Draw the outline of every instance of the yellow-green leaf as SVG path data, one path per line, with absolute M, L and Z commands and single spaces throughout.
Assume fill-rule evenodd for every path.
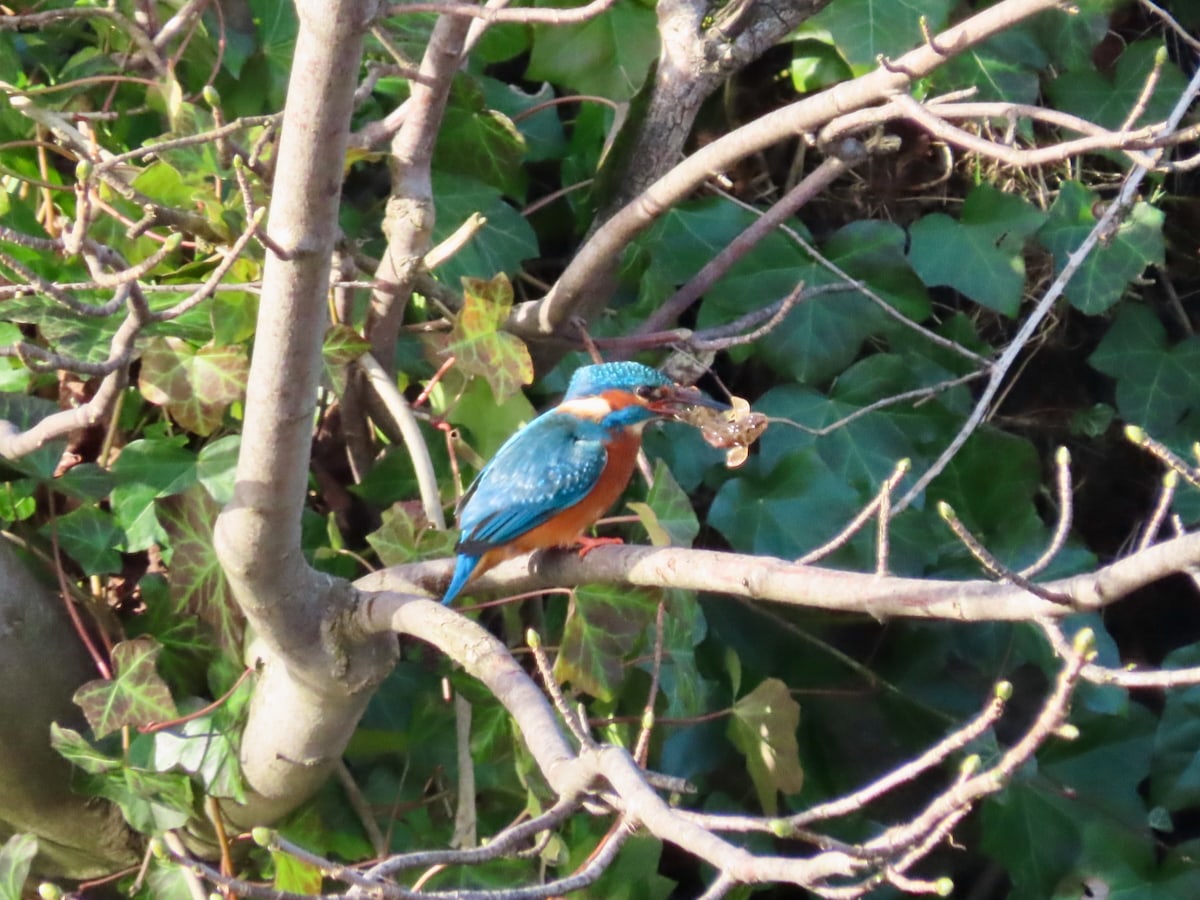
M 777 793 L 798 793 L 804 784 L 796 735 L 800 716 L 800 707 L 788 690 L 786 684 L 778 679 L 768 678 L 734 704 L 729 729 L 730 739 L 746 758 L 748 770 L 765 814 L 771 816 L 777 814 Z
M 459 367 L 468 374 L 481 376 L 489 383 L 497 402 L 502 403 L 522 387 L 532 382 L 534 374 L 532 360 L 525 344 L 518 338 L 501 330 L 513 305 L 513 291 L 507 276 L 501 274 L 488 281 L 470 278 L 463 278 L 464 303 L 455 320 L 446 352 L 456 357 Z

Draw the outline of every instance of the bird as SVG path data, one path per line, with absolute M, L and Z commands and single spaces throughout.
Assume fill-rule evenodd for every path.
M 560 403 L 528 423 L 507 440 L 480 472 L 459 503 L 458 518 L 461 535 L 455 547 L 456 567 L 441 602 L 450 604 L 469 582 L 502 561 L 533 550 L 580 545 L 582 555 L 601 543 L 611 543 L 616 539 L 584 538 L 583 533 L 613 505 L 628 484 L 635 466 L 644 426 L 655 419 L 669 418 L 697 405 L 727 409 L 694 388 L 679 386 L 657 370 L 636 362 L 609 362 L 577 368 Z

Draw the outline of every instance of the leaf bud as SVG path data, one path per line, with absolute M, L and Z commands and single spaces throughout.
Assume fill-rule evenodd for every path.
M 1089 655 L 1093 653 L 1095 649 L 1096 636 L 1093 629 L 1085 627 L 1081 629 L 1074 635 L 1072 643 L 1075 653 L 1082 655 Z
M 252 829 L 251 834 L 253 841 L 259 846 L 265 848 L 269 848 L 274 840 L 274 833 L 272 829 L 264 826 L 257 826 Z
M 1066 741 L 1075 741 L 1080 735 L 1079 728 L 1073 724 L 1067 723 L 1055 730 L 1055 736 Z

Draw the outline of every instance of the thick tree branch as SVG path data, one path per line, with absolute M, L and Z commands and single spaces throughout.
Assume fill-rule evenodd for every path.
M 936 69 L 948 58 L 1040 12 L 1061 7 L 1061 0 L 1004 0 L 940 34 L 935 39 L 861 77 L 781 108 L 727 134 L 697 151 L 640 193 L 590 236 L 546 297 L 520 305 L 510 319 L 509 327 L 520 336 L 550 335 L 577 313 L 585 298 L 596 294 L 596 284 L 607 279 L 612 260 L 617 259 L 630 241 L 714 174 L 723 171 L 745 157 L 799 134 L 813 132 L 838 116 L 880 102 Z
M 234 499 L 218 519 L 214 544 L 236 598 L 257 633 L 265 663 L 242 742 L 242 767 L 253 794 L 244 808 L 230 811 L 239 825 L 267 821 L 297 806 L 322 782 L 347 741 L 373 687 L 389 668 L 394 650 L 390 638 L 352 644 L 339 637 L 339 624 L 352 592 L 308 567 L 300 548 L 300 523 L 307 490 L 310 439 L 321 367 L 321 343 L 326 327 L 326 302 L 350 112 L 366 25 L 364 7 L 352 0 L 330 3 L 309 0 L 298 4 L 300 27 L 281 134 L 270 220 L 271 239 L 286 251 L 287 259 L 267 256 Z
M 588 583 L 680 588 L 882 618 L 903 617 L 967 621 L 1028 621 L 1043 617 L 1054 619 L 1077 612 L 1098 610 L 1151 583 L 1200 565 L 1200 534 L 1187 534 L 1155 545 L 1086 574 L 1040 583 L 1040 588 L 1071 599 L 1069 604 L 1048 602 L 1011 585 L 982 580 L 964 581 L 886 577 L 805 566 L 774 558 L 705 550 L 629 546 L 597 548 L 582 559 L 574 552 L 555 552 L 522 557 L 496 567 L 477 581 L 473 589 L 480 594 L 514 593 Z M 381 570 L 355 582 L 363 590 L 422 590 L 437 595 L 449 575 L 451 561 L 442 560 Z

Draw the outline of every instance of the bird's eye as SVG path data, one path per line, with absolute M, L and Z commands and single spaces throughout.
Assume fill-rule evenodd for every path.
M 635 393 L 639 398 L 646 399 L 654 399 L 660 395 L 661 389 L 656 386 L 642 385 L 635 388 Z

